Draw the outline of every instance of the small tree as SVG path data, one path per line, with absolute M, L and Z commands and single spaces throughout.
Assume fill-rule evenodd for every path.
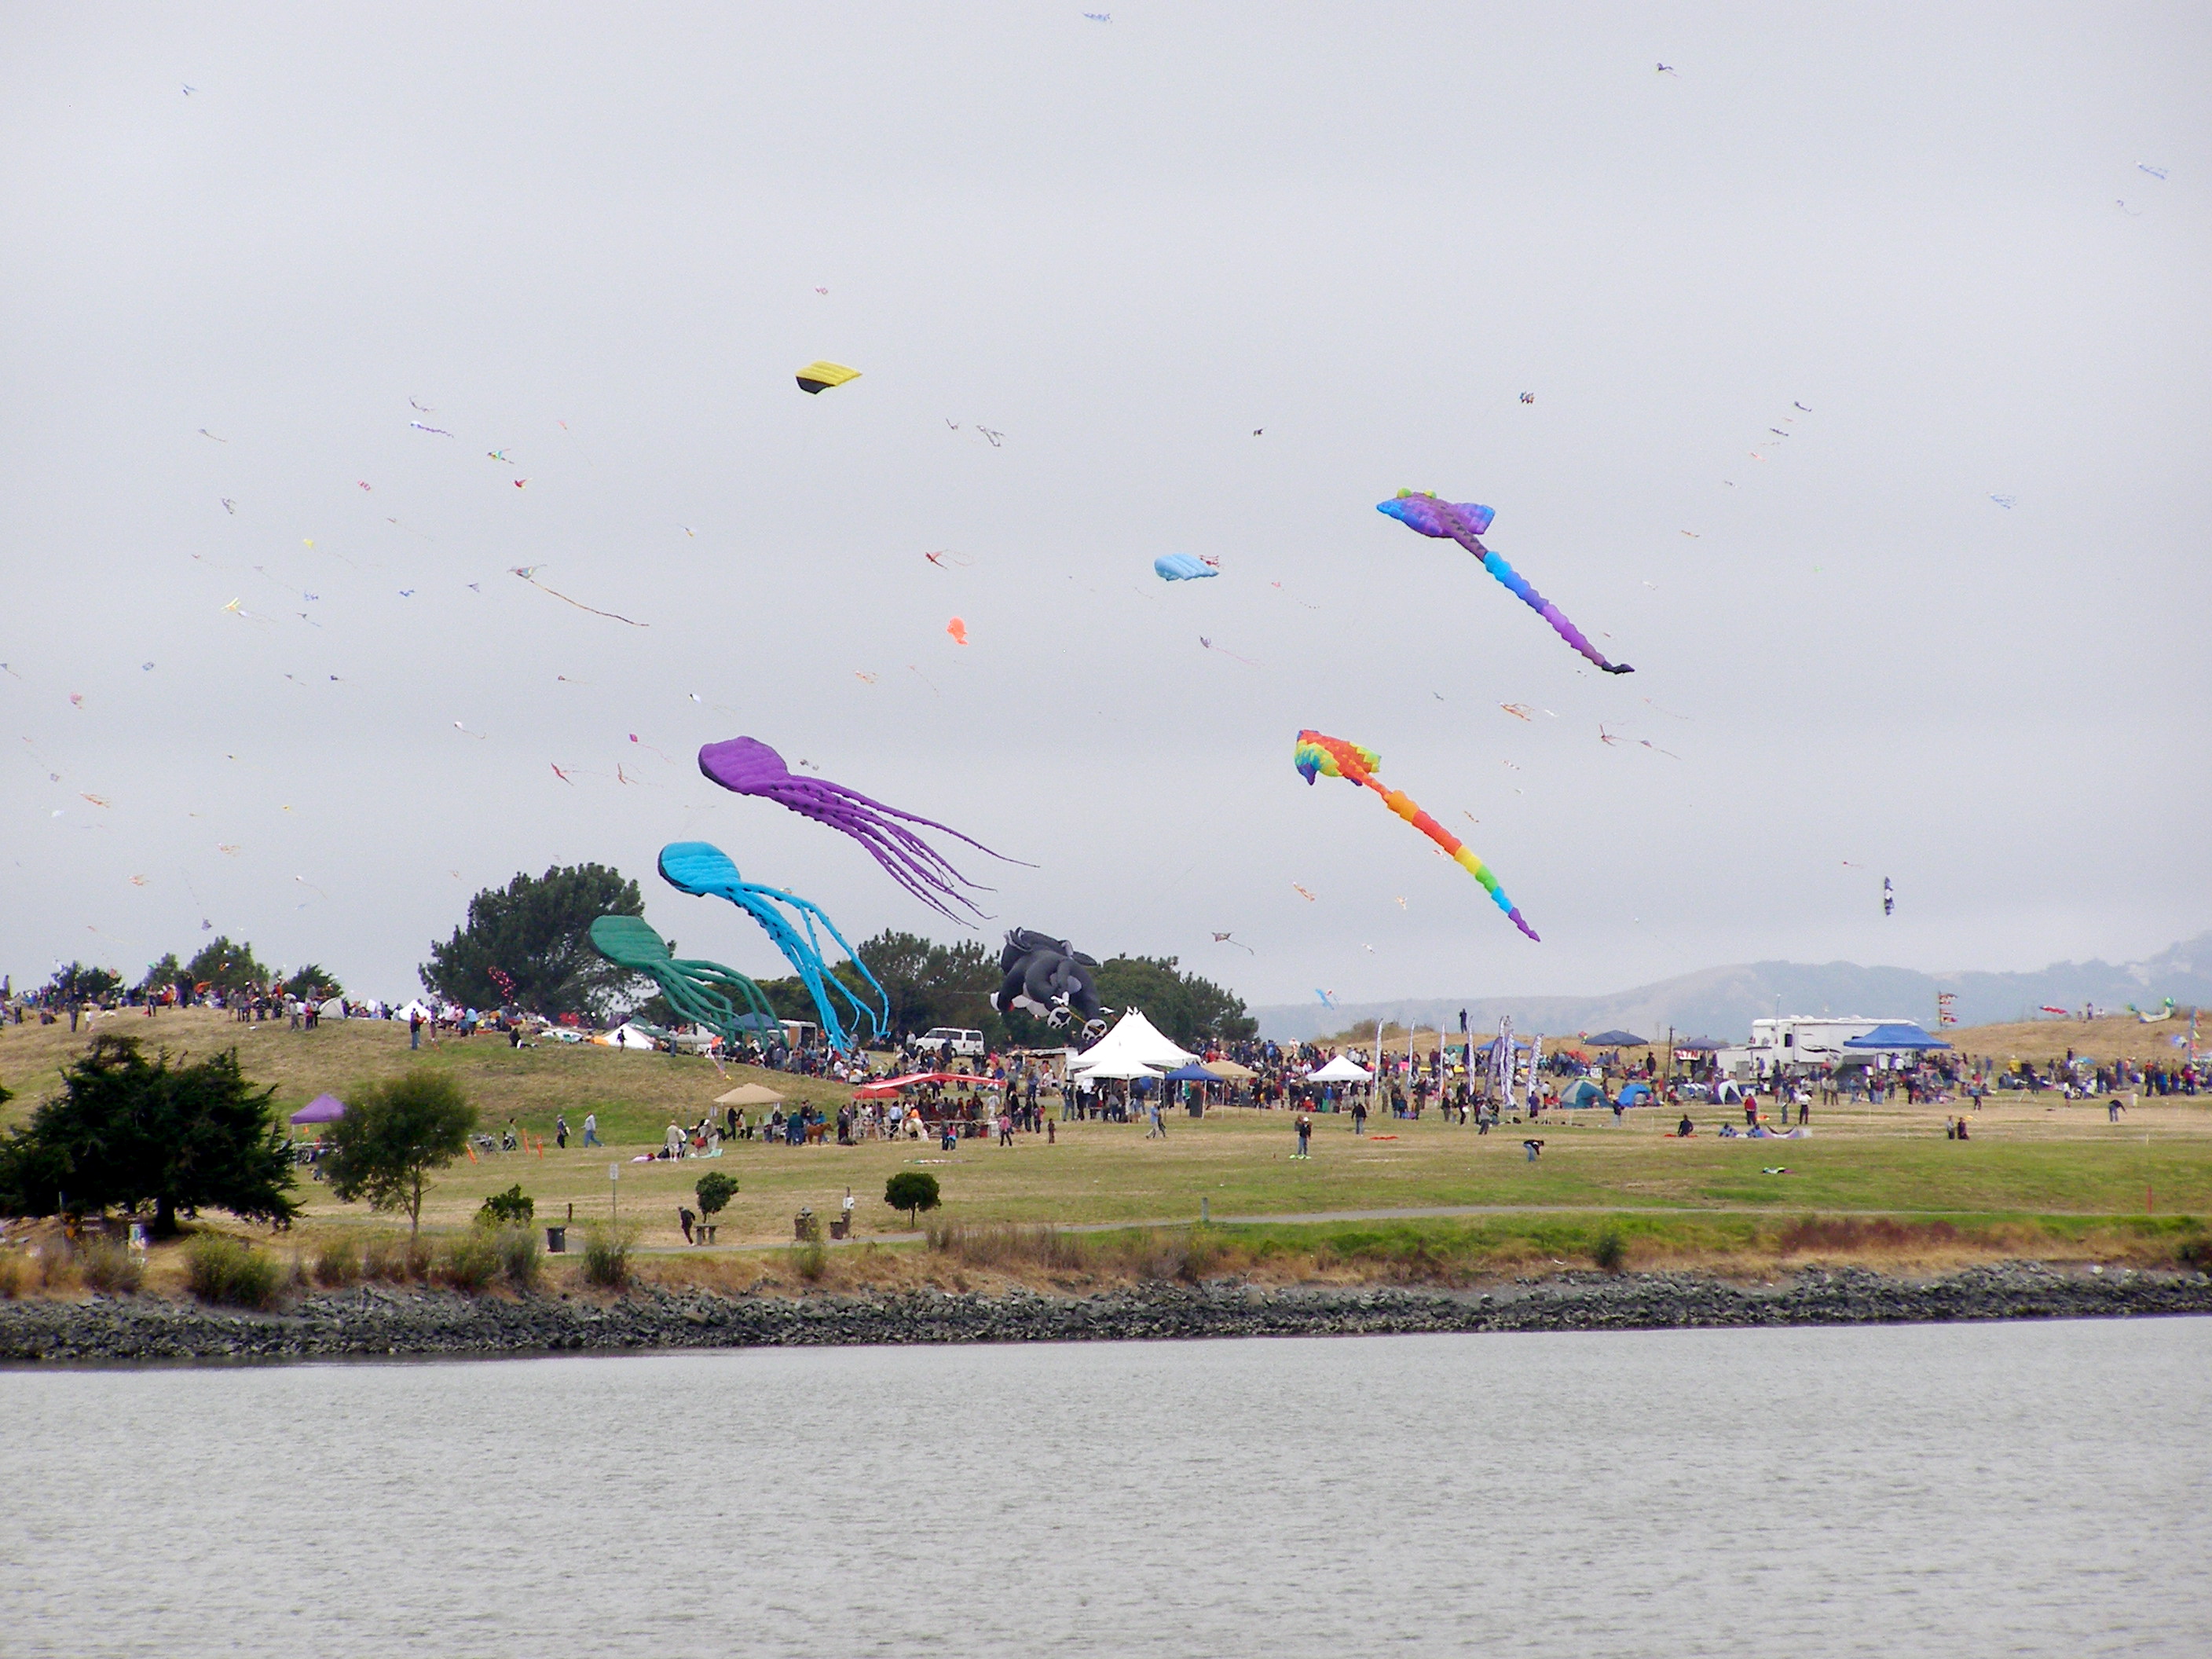
M 286 993 L 299 999 L 322 1001 L 342 994 L 342 987 L 336 978 L 319 964 L 311 963 L 304 966 L 285 981 L 283 988 Z
M 331 1189 L 343 1202 L 365 1198 L 374 1210 L 406 1212 L 412 1233 L 419 1232 L 420 1208 L 426 1176 L 463 1154 L 476 1116 L 459 1086 L 449 1079 L 418 1070 L 387 1083 L 365 1089 L 331 1127 L 332 1151 L 326 1163 Z
M 523 1193 L 518 1182 L 504 1193 L 492 1194 L 484 1200 L 477 1215 L 477 1222 L 479 1226 L 495 1228 L 506 1225 L 527 1225 L 534 1218 L 534 1200 Z
M 196 985 L 205 984 L 228 995 L 266 984 L 272 975 L 255 957 L 250 943 L 234 944 L 223 934 L 205 945 L 186 964 L 183 972 Z
M 917 1225 L 920 1212 L 938 1208 L 940 1201 L 939 1184 L 934 1176 L 924 1171 L 908 1170 L 895 1174 L 887 1180 L 884 1200 L 888 1206 L 908 1212 L 911 1224 Z
M 739 1189 L 738 1182 L 728 1176 L 717 1171 L 703 1176 L 696 1185 L 695 1190 L 702 1216 L 710 1218 L 722 1211 Z
M 294 1165 L 271 1106 L 274 1089 L 258 1091 L 242 1076 L 234 1050 L 190 1066 L 173 1062 L 166 1049 L 149 1060 L 134 1038 L 103 1034 L 62 1073 L 62 1091 L 0 1141 L 0 1212 L 24 1215 L 95 1213 L 109 1207 L 154 1206 L 156 1235 L 174 1233 L 178 1212 L 222 1207 L 244 1218 L 286 1223 L 298 1212 L 291 1192 Z
M 82 1001 L 100 1002 L 123 987 L 122 975 L 108 969 L 82 964 L 75 961 L 58 969 L 46 987 L 61 1002 Z

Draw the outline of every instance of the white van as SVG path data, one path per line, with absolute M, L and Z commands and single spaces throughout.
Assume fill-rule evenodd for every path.
M 981 1030 L 937 1026 L 915 1040 L 915 1046 L 919 1051 L 934 1053 L 942 1060 L 961 1057 L 981 1059 L 988 1050 Z

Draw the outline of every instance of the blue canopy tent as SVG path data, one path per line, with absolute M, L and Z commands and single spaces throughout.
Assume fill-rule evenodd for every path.
M 1162 1080 L 1195 1084 L 1222 1081 L 1219 1077 L 1198 1062 L 1193 1060 L 1164 1075 Z M 1203 1092 L 1194 1090 L 1188 1092 L 1187 1098 L 1189 1113 L 1193 1117 L 1203 1115 Z
M 1842 1046 L 1844 1049 L 1859 1053 L 1913 1052 L 1950 1049 L 1952 1045 L 1929 1035 L 1918 1025 L 1909 1023 L 1884 1023 L 1864 1035 L 1846 1040 Z

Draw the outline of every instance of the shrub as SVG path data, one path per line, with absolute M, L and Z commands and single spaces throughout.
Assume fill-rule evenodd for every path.
M 188 1288 L 203 1301 L 264 1310 L 276 1304 L 283 1277 L 274 1256 L 239 1240 L 218 1234 L 203 1233 L 194 1237 L 185 1249 Z
M 495 1228 L 507 1225 L 528 1225 L 534 1218 L 534 1201 L 523 1193 L 518 1182 L 504 1193 L 492 1194 L 484 1200 L 476 1216 L 477 1226 Z
M 142 1254 L 121 1241 L 103 1238 L 92 1242 L 82 1253 L 82 1265 L 85 1279 L 95 1289 L 106 1293 L 135 1293 L 143 1283 L 144 1267 Z
M 908 1170 L 891 1175 L 886 1184 L 884 1202 L 890 1207 L 908 1212 L 911 1224 L 917 1224 L 920 1212 L 939 1208 L 940 1201 L 939 1184 L 934 1176 L 925 1171 Z
M 594 1223 L 586 1228 L 583 1255 L 583 1273 L 586 1282 L 603 1288 L 619 1289 L 628 1285 L 632 1273 L 631 1256 L 636 1237 L 635 1228 Z
M 720 1172 L 712 1172 L 702 1177 L 695 1188 L 702 1216 L 711 1218 L 723 1210 L 739 1189 L 738 1181 Z
M 401 1284 L 411 1280 L 428 1280 L 435 1255 L 430 1243 L 420 1237 L 380 1231 L 365 1239 L 362 1249 L 364 1274 L 368 1278 Z
M 519 1291 L 534 1288 L 540 1277 L 544 1254 L 539 1237 L 532 1226 L 503 1228 L 495 1237 L 501 1268 L 511 1285 Z
M 1626 1241 L 1617 1228 L 1607 1227 L 1599 1234 L 1591 1249 L 1591 1258 L 1595 1266 L 1607 1273 L 1619 1273 L 1624 1266 L 1627 1255 Z
M 316 1282 L 326 1287 L 342 1288 L 357 1283 L 363 1275 L 363 1255 L 360 1244 L 352 1239 L 326 1239 L 317 1248 L 313 1271 Z
M 502 1264 L 500 1250 L 492 1237 L 483 1229 L 475 1227 L 447 1241 L 439 1262 L 439 1277 L 454 1288 L 472 1292 L 480 1291 L 500 1273 Z
M 818 1283 L 826 1270 L 828 1254 L 824 1245 L 817 1240 L 793 1246 L 790 1254 L 793 1268 L 799 1277 L 809 1283 Z
M 41 1287 L 50 1290 L 74 1289 L 81 1280 L 81 1267 L 76 1254 L 61 1240 L 52 1240 L 42 1247 L 38 1255 Z
M 0 1252 L 0 1299 L 12 1300 L 20 1293 L 22 1285 L 25 1264 L 21 1255 L 13 1251 Z

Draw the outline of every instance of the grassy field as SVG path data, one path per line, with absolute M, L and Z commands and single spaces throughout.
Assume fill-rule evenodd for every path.
M 519 1052 L 489 1036 L 409 1052 L 404 1028 L 356 1021 L 300 1033 L 194 1012 L 117 1017 L 102 1024 L 195 1054 L 236 1044 L 246 1074 L 276 1089 L 281 1109 L 417 1066 L 451 1073 L 493 1129 L 510 1118 L 546 1148 L 459 1164 L 441 1176 L 425 1205 L 426 1226 L 464 1225 L 487 1194 L 520 1183 L 544 1220 L 621 1218 L 641 1225 L 647 1250 L 682 1249 L 675 1211 L 709 1170 L 737 1178 L 741 1193 L 720 1219 L 718 1255 L 791 1241 L 796 1210 L 832 1213 L 852 1189 L 861 1240 L 906 1236 L 908 1220 L 881 1202 L 889 1175 L 918 1166 L 939 1177 L 945 1222 L 969 1227 L 1137 1229 L 1194 1223 L 1204 1208 L 1218 1224 L 1334 1218 L 1297 1231 L 1309 1257 L 1382 1261 L 1430 1249 L 1462 1263 L 1565 1261 L 1611 1225 L 1645 1256 L 1691 1259 L 1772 1249 L 1805 1216 L 1889 1218 L 1920 1229 L 1914 1249 L 1980 1250 L 2101 1239 L 2123 1255 L 2179 1217 L 2212 1212 L 2212 1102 L 2142 1102 L 2117 1127 L 2098 1105 L 2001 1096 L 1977 1116 L 1972 1141 L 1945 1139 L 1942 1107 L 1816 1109 L 1813 1139 L 1801 1141 L 1668 1139 L 1671 1113 L 1556 1114 L 1544 1122 L 1542 1159 L 1528 1163 L 1514 1127 L 1486 1137 L 1438 1119 L 1371 1121 L 1372 1136 L 1354 1138 L 1346 1117 L 1318 1116 L 1312 1158 L 1296 1161 L 1290 1115 L 1238 1109 L 1171 1120 L 1166 1140 L 1147 1140 L 1141 1125 L 1059 1124 L 1056 1142 L 1024 1135 L 1012 1149 L 969 1140 L 948 1155 L 929 1142 L 793 1148 L 733 1141 L 717 1161 L 632 1163 L 674 1117 L 690 1122 L 736 1080 L 755 1080 L 833 1109 L 845 1089 L 737 1067 L 723 1077 L 704 1060 L 550 1045 Z M 88 1039 L 61 1026 L 0 1030 L 0 1083 L 18 1094 L 0 1113 L 20 1120 Z M 303 1182 L 307 1213 L 296 1237 L 392 1224 Z M 609 1149 L 556 1151 L 549 1140 L 556 1112 L 578 1130 L 595 1110 Z M 1491 1214 L 1416 1218 L 1372 1212 L 1480 1209 Z M 1276 1233 L 1224 1224 L 1214 1233 L 1259 1240 Z M 1697 1114 L 1708 1132 L 1725 1114 Z

